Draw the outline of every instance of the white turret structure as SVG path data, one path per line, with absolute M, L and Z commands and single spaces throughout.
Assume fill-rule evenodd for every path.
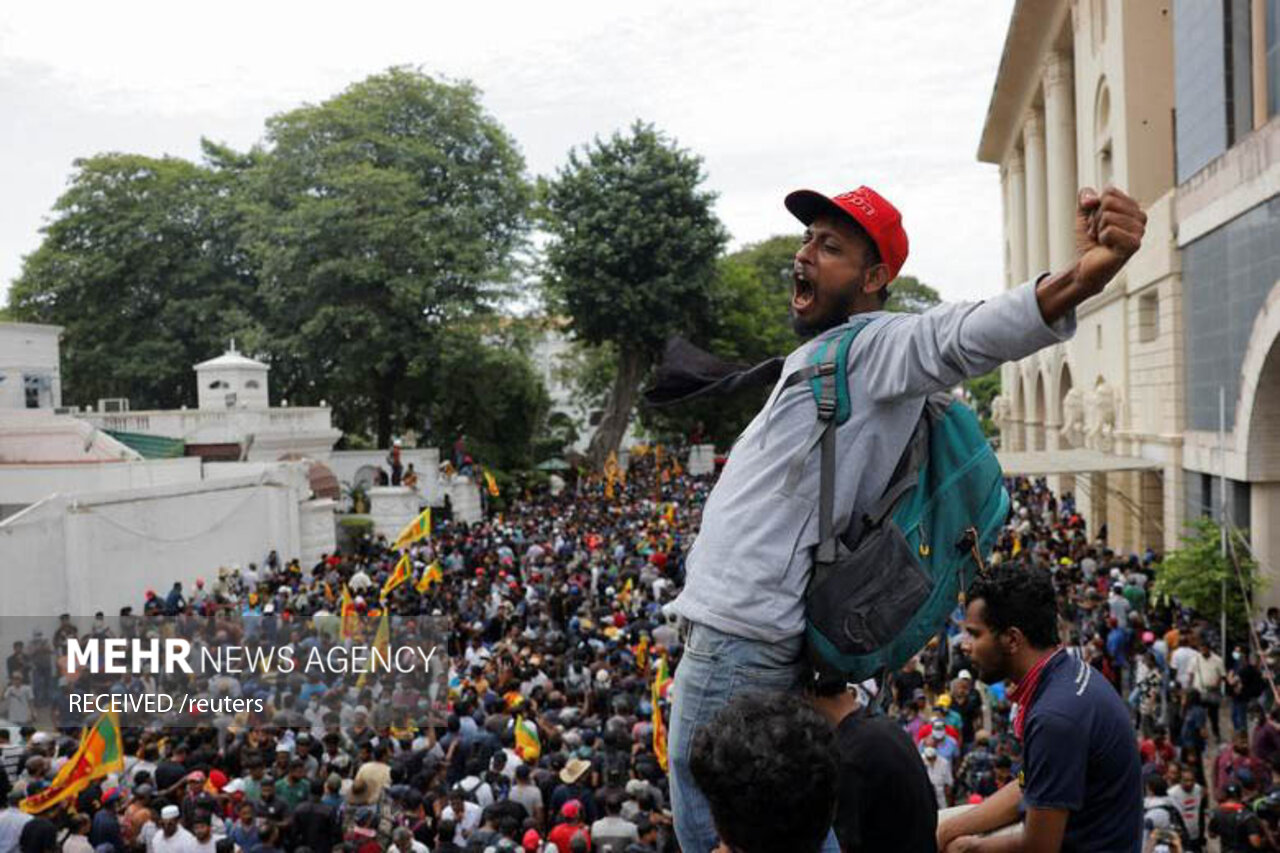
M 269 409 L 268 383 L 267 374 L 270 366 L 237 352 L 233 338 L 227 352 L 217 357 L 195 365 L 197 377 L 198 409 L 205 410 L 246 409 Z

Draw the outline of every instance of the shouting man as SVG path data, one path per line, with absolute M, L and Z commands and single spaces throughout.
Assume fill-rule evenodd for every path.
M 842 332 L 851 315 L 872 316 L 849 350 L 851 416 L 836 429 L 837 475 L 833 519 L 858 519 L 881 497 L 922 412 L 927 396 L 1070 337 L 1075 329 L 1074 309 L 1106 286 L 1141 244 L 1147 217 L 1130 197 L 1115 189 L 1081 191 L 1076 218 L 1077 255 L 1071 265 L 980 303 L 941 305 L 919 315 L 884 312 L 889 287 L 907 259 L 908 240 L 899 211 L 875 191 L 864 187 L 830 198 L 806 189 L 788 194 L 784 204 L 807 228 L 794 259 L 791 310 L 794 329 L 806 341 L 785 359 L 782 377 L 809 363 L 816 348 Z M 805 590 L 811 573 L 818 530 L 819 459 L 813 452 L 795 489 L 783 492 L 791 457 L 813 429 L 816 417 L 813 396 L 804 382 L 787 388 L 779 380 L 767 404 L 743 432 L 705 506 L 700 532 L 689 555 L 686 586 L 672 608 L 688 625 L 684 657 L 676 674 L 670 736 L 674 816 L 680 844 L 684 850 L 709 850 L 717 844 L 711 810 L 688 767 L 693 737 L 737 692 L 761 689 L 793 689 L 801 677 Z

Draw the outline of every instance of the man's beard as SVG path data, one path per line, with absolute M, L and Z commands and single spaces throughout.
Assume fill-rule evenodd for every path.
M 831 310 L 822 314 L 803 319 L 792 312 L 791 317 L 791 322 L 793 330 L 797 336 L 803 340 L 810 339 L 845 322 L 848 316 L 848 312 L 837 310 Z
M 1009 679 L 1011 671 L 1011 656 L 1002 650 L 998 649 L 999 658 L 988 667 L 975 660 L 973 662 L 978 671 L 978 676 L 980 680 L 989 685 L 999 683 Z

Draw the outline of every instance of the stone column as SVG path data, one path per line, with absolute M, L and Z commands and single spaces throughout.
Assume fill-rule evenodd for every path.
M 1010 247 L 1010 274 L 1014 287 L 1023 283 L 1028 279 L 1027 260 L 1027 229 L 1026 182 L 1025 166 L 1022 150 L 1016 146 L 1010 153 L 1006 163 L 1008 210 L 1007 235 Z
M 1045 140 L 1047 200 L 1048 268 L 1055 270 L 1064 268 L 1071 263 L 1075 253 L 1074 236 L 1075 211 L 1077 206 L 1076 147 L 1073 64 L 1071 56 L 1053 51 L 1046 60 L 1043 79 L 1045 102 Z
M 1026 177 L 1026 235 L 1028 276 L 1034 276 L 1048 269 L 1048 250 L 1045 147 L 1044 118 L 1039 108 L 1032 107 L 1024 119 L 1023 131 Z

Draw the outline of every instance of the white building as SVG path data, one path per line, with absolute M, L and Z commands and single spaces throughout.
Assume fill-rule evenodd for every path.
M 201 410 L 254 409 L 269 409 L 269 401 L 267 377 L 269 366 L 243 355 L 237 351 L 233 339 L 227 352 L 218 357 L 195 365 L 197 377 L 198 405 Z
M 137 605 L 144 588 L 215 575 L 219 567 L 262 560 L 270 550 L 310 565 L 335 547 L 335 500 L 315 494 L 317 475 L 313 462 L 277 460 L 287 452 L 326 458 L 339 433 L 331 427 L 328 408 L 274 409 L 267 407 L 266 367 L 234 353 L 201 365 L 202 399 L 222 406 L 192 411 L 61 414 L 57 327 L 0 323 L 0 567 L 6 596 L 0 596 L 0 644 L 28 638 L 33 627 L 47 629 L 50 618 L 63 611 L 87 618 L 100 609 L 113 616 L 122 605 Z M 226 458 L 250 461 L 210 462 L 192 454 L 149 460 L 126 443 L 148 446 L 138 436 L 192 450 L 223 444 L 235 451 Z M 236 393 L 236 406 L 227 409 L 227 393 Z M 228 382 L 228 389 L 206 387 L 214 382 Z
M 57 326 L 22 323 L 0 322 L 0 410 L 25 409 L 55 409 L 61 406 L 61 384 L 59 364 L 59 339 L 63 329 Z
M 331 411 L 327 406 L 305 407 L 269 406 L 268 366 L 236 351 L 233 341 L 226 353 L 195 366 L 199 408 L 178 410 L 104 411 L 78 413 L 79 417 L 129 442 L 135 435 L 183 442 L 186 454 L 219 461 L 277 461 L 287 456 L 308 458 L 326 463 L 342 432 L 332 426 Z
M 1181 267 L 1174 236 L 1174 52 L 1173 23 L 1168 3 L 1095 0 L 1020 0 L 1015 5 L 978 152 L 979 160 L 999 165 L 1004 202 L 1005 287 L 1013 287 L 1043 272 L 1066 268 L 1074 259 L 1074 221 L 1078 187 L 1116 185 L 1137 199 L 1149 215 L 1145 245 L 1103 293 L 1077 309 L 1078 331 L 1074 339 L 1002 369 L 1002 397 L 995 408 L 1001 427 L 1001 458 L 1008 472 L 1050 475 L 1054 487 L 1073 491 L 1094 533 L 1106 523 L 1111 546 L 1128 551 L 1177 546 L 1184 516 L 1182 451 L 1184 368 Z
M 1011 469 L 1054 474 L 1063 487 L 1075 486 L 1091 525 L 1108 524 L 1111 544 L 1130 551 L 1145 545 L 1176 547 L 1186 519 L 1226 514 L 1233 525 L 1249 530 L 1255 552 L 1272 579 L 1263 600 L 1280 604 L 1280 357 L 1275 355 L 1280 334 L 1280 6 L 1272 0 L 1142 2 L 1138 0 L 1017 0 L 979 150 L 979 159 L 1001 166 L 1007 287 L 1043 270 L 1061 268 L 1072 255 L 1071 217 L 1076 186 L 1114 183 L 1138 199 L 1149 213 L 1145 245 L 1105 293 L 1079 308 L 1076 339 L 1003 369 L 1002 459 Z

